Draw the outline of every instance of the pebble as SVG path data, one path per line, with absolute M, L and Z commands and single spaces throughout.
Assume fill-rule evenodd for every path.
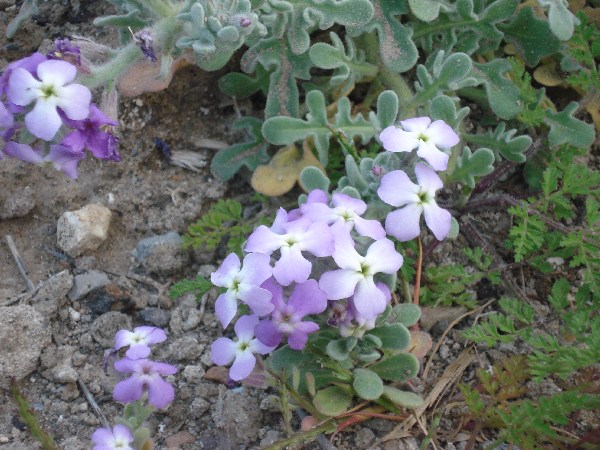
M 94 290 L 108 285 L 110 281 L 107 275 L 103 272 L 95 270 L 90 270 L 82 274 L 75 276 L 72 289 L 69 291 L 68 296 L 72 302 L 77 301 L 81 299 Z
M 144 323 L 162 328 L 166 326 L 169 322 L 171 318 L 171 312 L 160 308 L 154 307 L 148 307 L 140 310 L 140 316 Z
M 65 270 L 51 277 L 43 283 L 31 300 L 31 305 L 43 316 L 49 318 L 53 317 L 57 314 L 59 306 L 66 297 L 73 285 L 73 277 L 69 271 Z
M 132 322 L 129 316 L 119 312 L 111 311 L 100 316 L 93 322 L 91 334 L 95 341 L 105 348 L 111 348 L 114 344 L 114 339 L 116 332 L 122 329 L 132 330 Z
M 4 220 L 23 217 L 29 213 L 35 206 L 35 202 L 31 188 L 28 186 L 23 189 L 18 189 L 13 192 L 2 192 L 7 195 L 4 201 L 0 201 L 0 220 Z
M 47 319 L 32 307 L 28 305 L 19 305 L 8 307 L 0 307 L 0 387 L 7 387 L 12 376 L 18 381 L 24 378 L 36 369 L 41 352 L 50 343 L 51 337 L 50 329 Z
M 217 428 L 223 430 L 225 434 L 230 435 L 238 445 L 246 445 L 251 443 L 258 438 L 258 433 L 262 423 L 262 414 L 259 408 L 259 400 L 249 394 L 247 389 L 240 392 L 229 390 L 224 386 L 220 384 L 219 389 L 219 397 L 212 410 L 212 417 Z
M 375 441 L 376 437 L 373 431 L 368 428 L 363 427 L 359 429 L 356 433 L 354 438 L 355 440 L 355 444 L 357 448 L 368 448 Z
M 135 258 L 148 273 L 154 273 L 158 275 L 171 275 L 180 271 L 185 265 L 189 263 L 189 252 L 183 249 L 180 235 L 175 232 L 170 232 L 165 234 L 142 239 L 132 253 Z
M 57 223 L 57 239 L 58 245 L 64 252 L 70 256 L 75 257 L 79 256 L 85 252 L 97 249 L 107 237 L 111 218 L 111 213 L 109 209 L 102 205 L 98 204 L 89 204 L 78 210 L 65 212 L 59 219 Z

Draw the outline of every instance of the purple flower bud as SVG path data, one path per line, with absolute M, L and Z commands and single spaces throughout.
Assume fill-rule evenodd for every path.
M 71 44 L 68 38 L 61 39 L 58 37 L 55 41 L 55 45 L 54 49 L 47 54 L 47 58 L 57 60 L 63 60 L 75 65 L 80 66 L 81 64 L 81 54 L 80 49 L 76 46 Z
M 155 64 L 157 62 L 157 58 L 154 51 L 153 46 L 153 38 L 149 31 L 150 30 L 145 29 L 133 35 L 136 43 L 140 48 L 146 58 Z
M 251 19 L 247 18 L 248 17 L 244 17 L 240 19 L 240 26 L 245 28 L 246 27 L 250 26 L 252 22 Z
M 384 171 L 383 167 L 381 166 L 374 165 L 371 170 L 371 171 L 374 176 L 378 176 L 378 177 L 382 175 Z

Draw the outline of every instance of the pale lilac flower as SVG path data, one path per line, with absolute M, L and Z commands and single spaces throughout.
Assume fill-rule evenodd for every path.
M 150 345 L 162 342 L 167 339 L 166 333 L 161 329 L 157 327 L 147 326 L 142 326 L 140 327 L 136 327 L 133 332 L 126 330 L 119 330 L 115 336 L 115 343 L 114 350 L 118 350 L 126 346 L 130 346 L 126 353 L 127 358 L 134 360 L 144 358 L 146 358 L 150 353 Z
M 26 106 L 35 100 L 36 103 L 32 111 L 26 114 L 25 121 L 28 130 L 37 137 L 49 141 L 54 137 L 61 126 L 62 121 L 57 108 L 61 109 L 68 118 L 75 120 L 83 120 L 88 116 L 91 98 L 91 92 L 84 86 L 77 84 L 66 85 L 75 78 L 77 70 L 72 64 L 59 60 L 47 60 L 37 65 L 36 78 L 26 69 L 19 67 L 13 70 L 8 81 L 8 98 L 10 102 L 20 106 Z
M 130 430 L 124 425 L 120 424 L 116 424 L 111 431 L 109 428 L 100 428 L 95 431 L 92 436 L 92 441 L 94 444 L 93 450 L 136 450 L 133 445 L 134 437 Z
M 271 255 L 275 250 L 280 250 L 280 259 L 274 264 L 273 275 L 280 284 L 287 286 L 293 282 L 302 283 L 309 278 L 313 265 L 303 256 L 302 251 L 306 251 L 318 257 L 331 256 L 334 246 L 332 232 L 325 223 L 313 223 L 310 219 L 301 218 L 290 222 L 284 222 L 280 219 L 276 220 L 277 224 L 270 229 L 263 225 L 258 227 L 249 237 L 244 251 L 261 253 Z M 277 217 L 283 217 L 285 211 L 281 208 Z
M 7 92 L 10 77 L 15 69 L 22 68 L 35 75 L 38 65 L 43 62 L 47 61 L 47 57 L 40 53 L 36 52 L 29 56 L 12 62 L 6 68 L 0 77 L 0 97 Z M 20 112 L 24 109 L 22 106 L 18 106 L 8 100 L 8 108 L 12 113 Z
M 234 327 L 237 339 L 233 340 L 228 338 L 222 337 L 216 340 L 211 347 L 211 355 L 213 363 L 223 366 L 233 362 L 229 372 L 229 377 L 235 381 L 239 381 L 247 377 L 252 371 L 256 363 L 255 352 L 264 355 L 270 353 L 276 347 L 268 347 L 254 337 L 254 330 L 260 319 L 255 315 L 247 315 L 239 318 Z
M 385 231 L 378 220 L 371 220 L 360 217 L 366 210 L 367 206 L 364 201 L 339 193 L 334 193 L 332 197 L 332 205 L 331 209 L 326 203 L 318 202 L 306 203 L 300 206 L 303 216 L 315 222 L 323 222 L 333 227 L 342 226 L 349 232 L 353 227 L 362 236 L 367 236 L 377 240 L 385 237 Z M 319 192 L 317 190 L 311 192 Z
M 379 137 L 385 149 L 392 152 L 409 152 L 418 147 L 417 155 L 425 159 L 436 171 L 445 170 L 447 167 L 449 156 L 439 149 L 447 149 L 452 147 L 460 141 L 459 136 L 455 133 L 451 127 L 441 120 L 437 120 L 432 123 L 430 117 L 420 117 L 405 120 L 400 122 L 404 130 L 394 126 L 390 126 L 383 130 Z
M 403 257 L 395 250 L 393 242 L 385 238 L 375 241 L 368 249 L 365 256 L 360 255 L 354 248 L 353 241 L 349 234 L 340 233 L 336 235 L 335 250 L 333 257 L 340 269 L 324 273 L 321 277 L 319 283 L 320 288 L 324 291 L 329 299 L 334 300 L 344 299 L 353 296 L 354 305 L 358 313 L 366 319 L 370 319 L 384 311 L 387 302 L 385 294 L 375 285 L 374 276 L 378 273 L 392 274 L 398 271 L 403 262 Z
M 26 144 L 23 144 L 12 141 L 6 143 L 5 147 L 2 151 L 8 156 L 17 159 L 34 164 L 39 164 L 44 162 L 44 158 L 42 155 L 40 150 L 35 150 L 30 146 Z
M 283 294 L 283 288 L 272 278 L 261 285 L 273 294 L 271 301 L 274 305 L 274 309 L 269 320 L 261 320 L 254 330 L 257 339 L 267 346 L 276 347 L 286 335 L 290 347 L 295 350 L 301 350 L 306 344 L 309 334 L 316 331 L 320 328 L 316 323 L 309 321 L 301 321 L 305 316 L 311 314 L 319 314 L 327 308 L 327 299 L 325 293 L 318 287 L 318 283 L 311 279 L 301 284 L 296 285 L 288 301 L 284 301 Z
M 160 376 L 176 374 L 177 368 L 169 364 L 156 362 L 145 359 L 133 360 L 126 358 L 114 362 L 114 366 L 117 371 L 124 373 L 132 373 L 129 378 L 116 384 L 113 391 L 113 398 L 117 401 L 124 403 L 129 403 L 141 398 L 145 390 L 147 390 L 149 403 L 158 408 L 162 408 L 166 406 L 174 399 L 175 393 L 174 388 Z
M 423 213 L 427 225 L 439 241 L 443 240 L 449 233 L 451 226 L 451 214 L 446 210 L 439 207 L 435 200 L 435 194 L 443 185 L 438 175 L 429 167 L 422 163 L 418 163 L 415 168 L 418 184 L 414 184 L 404 171 L 393 171 L 385 175 L 378 190 L 379 197 L 385 202 L 393 206 L 402 207 L 388 214 L 385 223 L 386 232 L 401 241 L 408 241 L 418 236 L 420 232 L 419 224 L 421 213 Z
M 75 129 L 62 139 L 61 144 L 73 148 L 75 151 L 82 152 L 86 147 L 96 158 L 117 161 L 121 160 L 117 147 L 118 139 L 111 133 L 105 130 L 107 126 L 115 126 L 118 124 L 107 116 L 95 105 L 91 103 L 89 116 L 82 120 L 72 120 L 67 117 L 63 117 L 64 124 Z
M 273 310 L 273 306 L 270 302 L 271 292 L 258 286 L 272 276 L 272 269 L 270 265 L 270 259 L 268 255 L 256 253 L 248 254 L 244 259 L 242 269 L 238 256 L 233 253 L 226 257 L 219 269 L 211 274 L 211 280 L 214 285 L 226 288 L 227 292 L 220 294 L 215 303 L 215 312 L 223 327 L 227 327 L 237 312 L 237 299 L 247 304 L 256 315 L 263 316 L 268 314 Z

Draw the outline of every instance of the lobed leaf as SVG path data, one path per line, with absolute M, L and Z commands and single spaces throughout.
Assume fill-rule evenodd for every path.
M 494 154 L 490 149 L 484 148 L 480 148 L 473 153 L 471 152 L 470 148 L 465 146 L 461 156 L 457 159 L 455 168 L 449 177 L 454 181 L 462 183 L 474 189 L 475 184 L 475 177 L 483 176 L 489 174 L 494 170 L 493 163 L 495 159 Z

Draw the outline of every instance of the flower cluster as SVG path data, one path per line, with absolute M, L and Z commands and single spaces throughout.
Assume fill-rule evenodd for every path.
M 430 165 L 420 162 L 413 168 L 418 184 L 412 182 L 406 172 L 398 170 L 383 174 L 377 193 L 382 201 L 396 208 L 387 215 L 384 228 L 380 220 L 368 217 L 368 205 L 362 200 L 337 192 L 330 196 L 322 190 L 312 190 L 304 204 L 292 211 L 279 210 L 271 227 L 261 225 L 249 237 L 244 249 L 247 254 L 241 262 L 236 254 L 229 254 L 211 277 L 212 284 L 225 289 L 216 300 L 215 312 L 223 327 L 227 327 L 237 315 L 239 302 L 243 303 L 250 313 L 239 317 L 234 328 L 235 338 L 220 337 L 211 347 L 213 363 L 220 365 L 232 364 L 229 375 L 232 380 L 240 381 L 251 373 L 256 363 L 255 354 L 267 355 L 285 340 L 291 349 L 302 350 L 306 345 L 310 334 L 320 330 L 320 325 L 306 316 L 325 314 L 327 326 L 337 327 L 340 335 L 360 337 L 367 331 L 374 328 L 377 317 L 383 313 L 391 299 L 391 294 L 382 274 L 395 275 L 403 263 L 403 258 L 388 235 L 400 241 L 408 241 L 420 235 L 420 215 L 424 215 L 426 224 L 440 241 L 448 235 L 451 225 L 450 213 L 436 205 L 435 194 L 443 185 L 435 170 L 445 169 L 449 156 L 440 149 L 450 148 L 458 142 L 458 137 L 446 123 L 422 117 L 400 122 L 404 129 L 390 127 L 382 132 L 381 139 L 386 149 L 392 151 L 410 151 L 418 147 L 417 155 L 423 157 Z
M 132 332 L 128 330 L 120 330 L 115 337 L 115 345 L 111 352 L 115 353 L 128 346 L 125 357 L 114 362 L 114 367 L 118 372 L 131 375 L 114 386 L 113 397 L 116 401 L 127 404 L 138 401 L 143 399 L 145 392 L 149 404 L 156 408 L 163 408 L 173 401 L 175 394 L 174 387 L 161 377 L 177 373 L 177 368 L 169 364 L 156 362 L 147 359 L 150 353 L 150 346 L 165 341 L 167 337 L 165 332 L 161 328 L 146 326 L 136 327 Z M 142 423 L 148 413 L 148 409 L 141 408 L 134 411 L 144 417 L 126 417 L 120 422 L 130 423 L 129 427 L 119 423 L 111 430 L 107 428 L 100 428 L 92 435 L 92 440 L 95 445 L 92 450 L 135 449 L 134 442 L 136 436 L 146 437 L 147 433 L 146 428 L 142 434 L 134 425 Z
M 77 65 L 80 60 L 80 51 L 66 40 L 58 39 L 54 50 L 47 55 L 36 53 L 8 65 L 0 78 L 0 160 L 9 157 L 36 164 L 48 162 L 71 178 L 77 178 L 77 163 L 85 158 L 86 147 L 96 158 L 119 161 L 118 140 L 111 130 L 118 124 L 103 113 L 91 100 L 92 95 L 87 87 L 73 82 L 77 74 Z

